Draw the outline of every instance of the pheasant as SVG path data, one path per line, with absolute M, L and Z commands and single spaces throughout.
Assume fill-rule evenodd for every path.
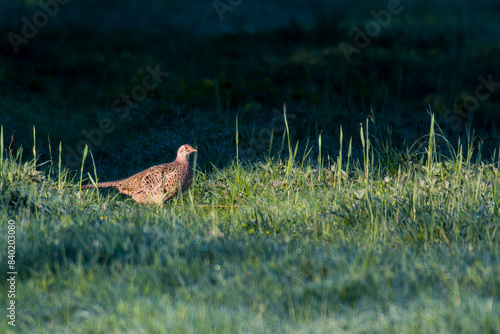
M 124 194 L 129 195 L 138 203 L 150 203 L 161 204 L 177 195 L 179 188 L 184 192 L 191 185 L 193 177 L 193 171 L 189 163 L 188 157 L 192 152 L 197 152 L 192 146 L 185 144 L 178 149 L 176 160 L 169 163 L 153 166 L 141 172 L 122 180 L 107 182 L 102 182 L 95 185 L 99 188 L 113 188 Z M 84 185 L 81 189 L 91 189 L 94 185 Z

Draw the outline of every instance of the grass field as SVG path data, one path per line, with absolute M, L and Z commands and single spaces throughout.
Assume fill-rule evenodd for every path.
M 448 155 L 439 152 L 433 123 L 422 150 L 409 150 L 391 158 L 398 160 L 404 155 L 421 157 L 420 162 L 391 162 L 372 148 L 367 124 L 364 129 L 364 161 L 353 161 L 350 155 L 343 162 L 340 154 L 336 161 L 318 161 L 319 147 L 312 147 L 307 156 L 294 156 L 293 143 L 285 140 L 283 147 L 290 146 L 286 158 L 270 157 L 261 163 L 249 164 L 235 160 L 224 168 L 208 173 L 198 171 L 195 184 L 189 191 L 162 208 L 139 205 L 121 195 L 78 192 L 79 176 L 57 168 L 57 159 L 38 166 L 33 161 L 23 162 L 19 154 L 1 161 L 2 216 L 17 221 L 18 326 L 22 331 L 103 333 L 110 332 L 291 332 L 469 332 L 494 333 L 500 331 L 500 274 L 499 239 L 500 191 L 498 183 L 500 160 L 497 154 L 488 163 L 479 158 L 472 140 Z M 4 320 L 2 330 L 9 329 Z
M 348 63 L 339 43 L 353 43 L 353 27 L 362 27 L 389 4 L 385 1 L 308 1 L 244 2 L 225 13 L 223 22 L 211 4 L 195 0 L 188 6 L 179 2 L 130 1 L 126 6 L 76 0 L 60 6 L 60 12 L 16 53 L 6 37 L 0 45 L 0 294 L 8 295 L 8 234 L 15 221 L 16 327 L 8 325 L 8 298 L 2 298 L 0 332 L 47 333 L 500 333 L 500 165 L 498 49 L 500 8 L 495 1 L 456 2 L 449 0 L 402 1 L 403 10 Z M 191 159 L 196 173 L 191 189 L 160 207 L 141 205 L 113 190 L 79 191 L 81 184 L 119 179 L 156 164 L 172 161 L 179 146 L 188 142 L 199 150 Z M 39 3 L 0 0 L 0 11 L 13 13 L 0 22 L 0 36 L 22 31 L 20 16 L 30 18 L 40 9 Z M 478 100 L 477 108 L 466 112 L 457 107 Z M 163 73 L 156 82 L 147 79 L 153 69 Z M 144 99 L 125 100 L 144 89 Z M 150 90 L 145 83 L 159 83 Z

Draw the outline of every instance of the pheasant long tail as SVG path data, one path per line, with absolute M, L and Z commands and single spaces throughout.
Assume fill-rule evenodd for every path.
M 97 185 L 98 188 L 115 188 L 117 187 L 117 183 L 114 181 L 110 181 L 112 182 L 99 182 Z M 89 189 L 94 188 L 94 186 L 93 184 L 89 184 L 87 185 L 82 185 L 81 189 Z

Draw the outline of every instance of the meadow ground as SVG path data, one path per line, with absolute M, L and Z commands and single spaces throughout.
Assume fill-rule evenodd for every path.
M 472 140 L 459 151 L 445 155 L 437 149 L 438 136 L 431 131 L 421 152 L 417 150 L 386 157 L 374 150 L 365 124 L 364 161 L 353 161 L 349 151 L 346 161 L 342 161 L 342 151 L 336 161 L 317 161 L 319 147 L 313 147 L 302 157 L 295 155 L 285 136 L 284 148 L 289 146 L 287 158 L 271 157 L 260 163 L 248 164 L 236 160 L 224 168 L 207 173 L 198 170 L 194 187 L 162 208 L 140 205 L 121 195 L 100 193 L 94 190 L 79 194 L 79 176 L 57 168 L 58 159 L 36 166 L 34 160 L 23 163 L 20 154 L 2 160 L 0 179 L 3 220 L 13 219 L 16 225 L 17 327 L 23 332 L 191 332 L 195 333 L 274 332 L 447 332 L 494 333 L 500 330 L 499 292 L 500 288 L 500 190 L 498 184 L 500 160 L 497 154 L 489 163 L 479 159 Z M 420 164 L 405 159 L 413 154 L 420 156 Z M 2 332 L 10 328 L 4 320 Z
M 358 1 L 354 7 L 343 1 L 242 2 L 220 20 L 213 6 L 194 0 L 189 7 L 176 2 L 130 1 L 125 6 L 92 1 L 70 1 L 15 54 L 7 38 L 0 45 L 0 287 L 2 296 L 8 293 L 8 234 L 15 222 L 16 329 L 7 324 L 7 298 L 2 298 L 0 332 L 83 333 L 351 333 L 500 333 L 500 137 L 497 131 L 500 103 L 498 3 L 491 0 L 459 2 L 449 0 L 401 2 L 404 9 L 348 62 L 340 43 L 354 44 L 353 27 L 363 27 L 388 5 L 388 1 Z M 196 172 L 193 187 L 162 207 L 140 205 L 112 190 L 78 191 L 82 182 L 118 180 L 148 167 L 173 160 L 177 148 L 187 142 L 199 150 L 192 158 Z M 30 18 L 40 9 L 38 3 L 0 0 L 0 11 L 11 13 L 0 21 L 0 35 L 22 31 L 20 16 Z M 140 97 L 126 101 L 126 95 Z

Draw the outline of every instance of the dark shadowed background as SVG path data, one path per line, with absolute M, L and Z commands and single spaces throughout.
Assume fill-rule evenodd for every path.
M 4 301 L 0 334 L 9 332 L 15 317 L 19 333 L 476 333 L 500 333 L 500 137 L 500 1 L 403 0 L 317 1 L 210 0 L 204 1 L 0 0 L 0 151 L 0 292 Z M 193 185 L 161 206 L 141 204 L 115 190 L 81 189 L 81 185 L 123 179 L 156 164 L 172 161 L 181 144 L 192 144 L 198 151 L 189 158 L 195 171 Z
M 429 112 L 435 113 L 438 124 L 451 141 L 473 129 L 484 141 L 486 147 L 497 147 L 500 95 L 500 5 L 494 0 L 462 1 L 272 1 L 130 1 L 115 3 L 96 1 L 12 1 L 0 0 L 0 122 L 3 126 L 5 142 L 31 150 L 33 143 L 33 124 L 36 128 L 37 153 L 46 157 L 58 155 L 58 146 L 62 141 L 62 161 L 75 170 L 80 166 L 83 148 L 88 145 L 100 169 L 110 177 L 125 175 L 153 164 L 172 159 L 178 146 L 187 142 L 199 146 L 201 168 L 222 165 L 236 155 L 236 121 L 238 117 L 239 155 L 249 160 L 259 159 L 268 149 L 271 135 L 278 141 L 283 135 L 283 105 L 286 101 L 290 128 L 301 149 L 307 140 L 315 142 L 321 132 L 326 154 L 335 155 L 341 125 L 346 138 L 353 137 L 355 148 L 359 137 L 359 124 L 369 118 L 374 129 L 398 145 L 410 144 L 421 135 L 428 133 Z

